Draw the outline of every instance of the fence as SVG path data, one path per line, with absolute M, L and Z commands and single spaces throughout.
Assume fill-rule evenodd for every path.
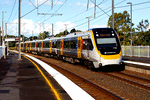
M 0 47 L 0 60 L 3 56 L 4 48 L 1 46 Z
M 131 56 L 140 57 L 145 57 L 150 58 L 150 46 L 122 46 L 122 52 L 123 56 L 130 56 L 133 57 Z

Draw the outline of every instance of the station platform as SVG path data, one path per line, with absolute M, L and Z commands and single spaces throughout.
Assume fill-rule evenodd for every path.
M 22 53 L 21 59 L 22 60 L 18 59 L 18 55 L 17 51 L 12 51 L 14 50 L 10 51 L 8 56 L 4 60 L 3 57 L 0 61 L 0 100 L 73 100 L 94 100 L 94 98 L 87 93 L 82 89 L 66 77 L 56 70 L 52 68 L 52 67 L 38 59 L 28 55 Z
M 133 61 L 137 62 L 146 63 L 150 64 L 150 58 L 138 57 L 133 57 L 127 56 L 123 56 L 122 60 L 129 61 Z
M 0 62 L 0 100 L 72 100 L 72 99 L 62 87 L 54 80 L 52 76 L 47 73 L 40 65 L 36 63 L 38 65 L 39 69 L 37 69 L 35 65 L 30 61 L 26 58 L 22 56 L 22 60 L 18 60 L 18 54 L 11 52 L 10 53 L 8 57 L 7 55 L 7 59 L 1 59 Z M 46 79 L 44 78 L 45 77 L 46 77 L 52 86 L 53 87 L 50 87 Z M 44 75 L 44 76 L 43 78 L 43 76 L 39 70 L 40 69 Z M 56 92 L 58 93 L 55 93 Z

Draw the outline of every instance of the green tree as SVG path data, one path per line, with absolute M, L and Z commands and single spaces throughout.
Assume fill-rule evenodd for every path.
M 149 43 L 150 37 L 150 29 L 148 32 L 147 30 L 149 26 L 149 21 L 148 20 L 144 20 L 142 19 L 140 23 L 139 21 L 139 26 L 138 24 L 136 30 L 138 30 L 137 34 L 136 35 L 136 39 L 135 37 L 134 43 L 137 45 L 150 45 L 150 41 Z
M 38 37 L 39 35 L 39 39 L 44 39 L 48 37 L 49 37 L 49 32 L 45 31 L 43 33 L 39 33 Z
M 70 33 L 77 32 L 83 32 L 80 30 L 76 30 L 74 27 L 70 32 Z
M 131 27 L 130 29 L 131 21 L 130 16 L 128 12 L 126 11 L 122 12 L 124 13 L 115 13 L 114 16 L 114 28 L 116 32 L 117 32 L 120 37 L 121 43 L 124 44 L 128 44 L 128 40 L 130 40 L 125 38 L 130 38 L 130 36 L 128 35 L 131 30 Z M 108 21 L 108 25 L 106 26 L 112 27 L 112 16 L 110 16 Z M 134 25 L 132 22 L 132 27 Z M 135 30 L 133 29 L 132 29 L 133 32 Z
M 140 23 L 139 21 L 139 26 L 138 24 L 136 30 L 140 31 L 138 32 L 143 32 L 147 31 L 147 29 L 149 26 L 149 21 L 148 20 L 144 20 L 143 22 L 143 18 Z
M 64 36 L 69 34 L 70 33 L 66 30 L 62 32 L 60 32 L 60 33 L 55 35 L 55 37 L 59 37 Z
M 76 29 L 74 28 L 69 32 L 71 33 L 76 32 Z
M 130 31 L 130 27 L 131 19 L 129 18 L 130 16 L 127 11 L 122 12 L 124 13 L 115 13 L 114 16 L 114 29 L 118 32 L 129 32 Z M 112 16 L 110 16 L 108 22 L 108 26 L 112 27 Z M 132 22 L 132 27 L 134 25 Z
M 55 35 L 55 37 L 59 37 L 64 36 L 69 34 L 68 30 L 64 30 L 66 31 L 60 32 L 60 33 Z M 76 30 L 74 27 L 70 32 L 70 33 L 77 32 L 83 32 L 80 30 Z

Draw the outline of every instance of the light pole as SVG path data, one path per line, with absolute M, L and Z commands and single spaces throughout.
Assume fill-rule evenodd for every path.
M 114 0 L 112 0 L 112 27 L 114 30 Z
M 6 13 L 6 11 L 2 11 L 2 43 L 3 45 L 4 37 L 4 31 L 3 27 L 4 19 L 4 13 Z
M 132 45 L 132 4 L 133 3 L 129 2 L 126 4 L 130 4 L 130 8 L 131 18 L 131 33 L 130 31 L 131 39 L 131 47 Z
M 4 59 L 6 59 L 5 51 L 5 47 L 4 34 L 3 24 L 4 22 L 4 13 L 6 13 L 6 11 L 3 11 L 2 14 L 2 45 L 4 46 L 4 50 L 3 55 L 4 55 Z
M 18 31 L 19 43 L 19 55 L 18 60 L 21 60 L 21 48 L 20 50 L 21 46 L 20 40 L 21 28 L 21 0 L 19 0 L 19 8 L 18 21 Z
M 65 31 L 66 31 L 65 35 L 67 35 L 67 25 L 69 24 L 64 24 L 65 26 Z
M 90 27 L 90 18 L 92 18 L 91 15 L 90 17 L 86 17 L 88 20 L 88 31 Z

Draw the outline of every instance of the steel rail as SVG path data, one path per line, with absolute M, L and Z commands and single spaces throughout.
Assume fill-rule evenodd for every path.
M 78 79 L 83 80 L 81 81 L 85 82 L 91 86 L 92 86 L 100 91 L 104 92 L 105 93 L 111 97 L 116 100 L 124 100 L 124 99 L 113 93 L 103 88 L 96 84 L 95 84 L 92 82 L 76 74 L 61 67 L 57 65 L 51 63 L 47 61 L 41 59 L 41 58 L 37 58 L 52 66 L 55 66 L 56 70 L 58 69 L 62 71 L 60 72 L 64 71 L 64 72 L 69 74 L 77 78 Z M 57 68 L 56 69 L 56 67 L 57 67 Z
M 110 77 L 112 77 L 119 80 L 126 82 L 132 85 L 136 85 L 137 86 L 145 89 L 150 90 L 150 87 L 147 86 L 136 82 L 131 81 L 127 79 L 119 77 L 120 76 L 113 75 L 109 73 L 99 72 L 100 73 Z

